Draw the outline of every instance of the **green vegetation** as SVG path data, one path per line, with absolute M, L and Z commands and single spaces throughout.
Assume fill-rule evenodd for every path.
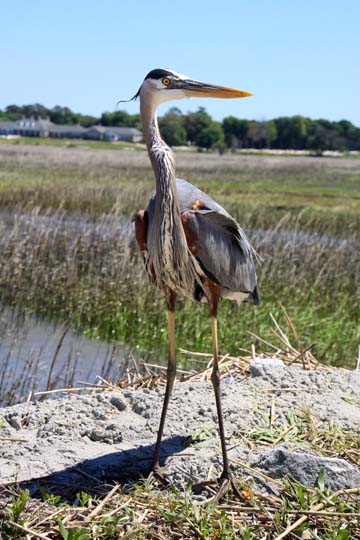
M 31 498 L 25 489 L 14 496 L 14 502 L 8 506 L 0 531 L 4 540 L 28 538 L 46 538 L 45 534 L 51 531 L 51 538 L 58 540 L 106 540 L 135 538 L 139 540 L 149 540 L 186 538 L 190 540 L 201 539 L 231 540 L 240 539 L 244 540 L 273 539 L 283 533 L 290 538 L 301 538 L 331 540 L 359 540 L 359 518 L 358 489 L 341 490 L 332 494 L 322 486 L 310 489 L 297 482 L 284 480 L 280 497 L 262 495 L 258 499 L 246 483 L 241 484 L 242 502 L 229 496 L 218 507 L 202 506 L 192 499 L 190 482 L 184 494 L 173 487 L 161 491 L 148 482 L 142 482 L 125 489 L 117 485 L 105 496 L 93 496 L 83 492 L 76 495 L 74 501 L 65 501 L 54 505 L 52 496 L 44 497 L 44 502 Z
M 160 126 L 165 139 L 169 145 L 174 146 L 184 145 L 189 143 L 198 147 L 209 149 L 217 149 L 221 154 L 227 149 L 237 150 L 249 148 L 264 149 L 268 148 L 277 149 L 307 149 L 320 156 L 325 150 L 351 151 L 360 150 L 360 129 L 347 120 L 332 122 L 325 119 L 319 119 L 315 120 L 298 115 L 291 117 L 281 117 L 266 121 L 259 121 L 242 119 L 231 116 L 224 118 L 221 123 L 214 121 L 204 108 L 199 108 L 197 112 L 191 112 L 184 114 L 177 108 L 173 106 L 160 120 Z M 75 113 L 68 108 L 59 106 L 49 109 L 40 104 L 22 106 L 10 105 L 4 111 L 0 111 L 0 119 L 16 120 L 24 116 L 47 117 L 56 124 L 79 124 L 85 127 L 98 123 L 107 126 L 121 126 L 141 128 L 140 114 L 131 115 L 124 111 L 105 112 L 99 117 Z
M 28 137 L 17 137 L 13 139 L 0 139 L 0 144 L 22 145 L 41 146 L 47 146 L 71 148 L 79 147 L 104 150 L 121 150 L 126 149 L 135 151 L 140 150 L 144 150 L 145 145 L 140 143 L 136 144 L 122 141 L 113 142 L 101 140 L 78 139 L 58 138 L 44 138 L 40 137 L 36 138 Z
M 89 336 L 122 341 L 151 356 L 166 356 L 166 312 L 162 295 L 150 285 L 127 221 L 137 209 L 144 207 L 154 185 L 153 174 L 145 152 L 113 152 L 80 148 L 55 148 L 42 146 L 0 145 L 2 164 L 0 175 L 0 207 L 3 216 L 0 244 L 3 255 L 0 264 L 0 301 L 53 319 L 66 320 Z M 212 195 L 238 218 L 249 234 L 264 260 L 258 269 L 262 299 L 260 308 L 223 301 L 219 313 L 221 350 L 237 356 L 241 348 L 249 348 L 254 339 L 247 335 L 248 330 L 265 339 L 270 338 L 269 313 L 281 320 L 284 305 L 303 340 L 298 348 L 311 346 L 316 357 L 332 364 L 354 366 L 360 339 L 360 194 L 360 173 L 356 160 L 321 158 L 278 158 L 230 155 L 226 156 L 178 154 L 178 176 L 187 178 Z M 179 301 L 177 316 L 177 345 L 192 350 L 212 350 L 207 309 Z

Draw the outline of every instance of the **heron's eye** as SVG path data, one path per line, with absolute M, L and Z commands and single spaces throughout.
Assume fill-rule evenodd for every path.
M 166 77 L 162 79 L 162 84 L 165 86 L 169 86 L 171 82 L 169 78 Z

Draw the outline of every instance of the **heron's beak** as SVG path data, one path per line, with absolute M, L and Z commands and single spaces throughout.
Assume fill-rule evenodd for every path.
M 252 93 L 238 89 L 214 85 L 197 81 L 191 80 L 186 80 L 182 81 L 180 87 L 184 92 L 187 97 L 202 97 L 225 98 L 240 98 L 252 96 Z

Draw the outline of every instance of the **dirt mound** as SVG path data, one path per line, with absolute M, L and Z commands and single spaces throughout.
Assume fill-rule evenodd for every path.
M 309 484 L 315 484 L 322 469 L 332 488 L 360 485 L 359 452 L 351 449 L 343 454 L 341 444 L 336 445 L 337 437 L 343 441 L 348 437 L 357 439 L 360 432 L 360 373 L 342 370 L 312 371 L 286 366 L 280 361 L 259 359 L 252 362 L 250 378 L 240 380 L 230 377 L 222 379 L 221 386 L 230 462 L 236 473 L 260 478 L 256 471 L 277 478 L 290 474 Z M 147 473 L 152 455 L 163 399 L 163 388 L 145 389 L 114 391 L 87 390 L 80 395 L 69 394 L 61 398 L 17 405 L 0 409 L 0 482 L 5 483 L 13 481 L 69 487 L 89 489 L 94 482 L 128 481 Z M 169 463 L 169 480 L 175 483 L 214 477 L 221 472 L 221 454 L 217 428 L 217 417 L 212 387 L 210 381 L 177 383 L 169 407 L 162 447 L 162 461 Z M 266 489 L 275 489 L 270 480 L 262 476 L 261 484 Z

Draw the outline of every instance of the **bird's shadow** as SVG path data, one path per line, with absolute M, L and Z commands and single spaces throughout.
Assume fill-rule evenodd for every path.
M 149 474 L 154 450 L 154 444 L 108 453 L 99 457 L 82 461 L 77 464 L 42 477 L 27 480 L 16 484 L 19 489 L 28 489 L 32 497 L 43 496 L 44 492 L 53 495 L 60 495 L 63 500 L 72 501 L 78 492 L 84 491 L 92 495 L 103 494 L 111 490 L 116 482 L 124 486 L 138 481 L 142 478 L 146 478 Z M 164 466 L 167 459 L 171 459 L 172 455 L 185 449 L 186 436 L 175 436 L 164 439 L 161 444 L 160 461 L 160 466 Z M 0 488 L 0 499 L 2 494 Z

